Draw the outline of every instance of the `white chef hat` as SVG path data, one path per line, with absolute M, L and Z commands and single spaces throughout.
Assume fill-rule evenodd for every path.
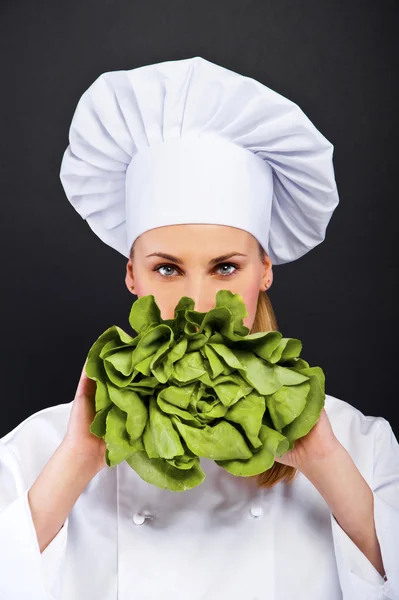
M 332 162 L 333 146 L 316 128 L 296 104 L 252 78 L 241 75 L 197 56 L 189 59 L 162 62 L 129 70 L 112 71 L 101 74 L 80 98 L 73 116 L 69 132 L 69 143 L 61 163 L 60 178 L 68 199 L 101 240 L 127 257 L 136 238 L 147 230 L 167 225 L 194 223 L 209 223 L 231 226 L 248 231 L 259 241 L 275 265 L 290 262 L 300 257 L 324 240 L 327 225 L 339 201 Z

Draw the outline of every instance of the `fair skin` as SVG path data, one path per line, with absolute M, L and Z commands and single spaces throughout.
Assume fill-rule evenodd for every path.
M 182 296 L 194 298 L 196 311 L 207 312 L 214 306 L 216 292 L 221 289 L 227 289 L 242 296 L 249 314 L 242 322 L 251 330 L 255 317 L 259 292 L 269 288 L 273 280 L 272 263 L 266 254 L 260 259 L 256 239 L 246 231 L 221 225 L 187 224 L 162 227 L 147 231 L 136 239 L 134 260 L 127 263 L 125 280 L 128 290 L 139 297 L 153 293 L 164 319 L 174 318 L 174 308 Z M 335 436 L 324 408 L 317 423 L 308 434 L 296 442 L 294 449 L 286 453 L 276 461 L 296 468 L 308 478 L 324 498 L 341 527 L 382 575 L 384 570 L 379 544 L 376 536 L 373 509 L 373 494 L 349 454 Z M 45 549 L 61 528 L 79 496 L 90 480 L 105 467 L 105 442 L 91 433 L 89 427 L 95 415 L 94 400 L 96 383 L 88 378 L 83 367 L 72 408 L 66 435 L 30 490 L 28 496 L 41 552 Z M 246 256 L 233 256 L 217 264 L 209 265 L 210 260 L 236 251 Z M 157 256 L 146 257 L 155 252 L 162 252 L 179 259 L 180 263 Z
M 170 319 L 174 317 L 174 308 L 182 296 L 193 297 L 196 311 L 206 312 L 215 306 L 215 297 L 218 290 L 225 289 L 241 295 L 247 308 L 248 315 L 242 322 L 251 330 L 255 317 L 259 291 L 265 291 L 267 282 L 271 284 L 273 277 L 271 260 L 265 253 L 263 263 L 260 259 L 256 239 L 246 231 L 236 228 L 219 225 L 205 224 L 186 224 L 161 227 L 149 230 L 136 239 L 134 246 L 134 266 L 130 258 L 127 264 L 125 282 L 130 292 L 134 286 L 134 293 L 139 297 L 153 293 L 161 312 L 162 319 Z M 233 256 L 215 265 L 208 265 L 210 259 L 237 252 L 245 256 Z M 181 264 L 158 256 L 146 256 L 159 251 L 171 255 L 181 260 Z M 155 269 L 161 265 L 166 265 L 156 273 Z

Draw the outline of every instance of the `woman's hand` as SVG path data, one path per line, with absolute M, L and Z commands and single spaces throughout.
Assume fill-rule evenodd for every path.
M 328 417 L 324 407 L 323 407 L 318 421 L 307 435 L 295 441 L 294 448 L 284 454 L 280 458 L 275 455 L 275 461 L 295 468 L 302 472 L 309 471 L 319 461 L 329 457 L 338 449 L 342 448 L 342 446 L 336 437 L 333 431 Z
M 315 487 L 327 503 L 336 521 L 380 574 L 384 577 L 385 571 L 378 539 L 375 528 L 373 492 L 355 464 L 349 453 L 335 436 L 325 409 L 323 408 L 318 421 L 306 436 L 295 441 L 294 448 L 286 453 L 281 458 L 275 457 L 275 461 L 298 469 Z
M 90 432 L 90 427 L 95 415 L 95 407 L 94 400 L 96 388 L 96 382 L 87 377 L 85 370 L 87 358 L 80 377 L 71 411 L 67 431 L 61 444 L 68 449 L 82 463 L 96 473 L 106 465 L 105 456 L 106 445 L 104 440 L 96 436 Z

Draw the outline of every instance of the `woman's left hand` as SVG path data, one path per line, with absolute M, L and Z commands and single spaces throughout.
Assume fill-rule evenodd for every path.
M 282 464 L 293 467 L 303 472 L 308 468 L 315 464 L 318 460 L 327 458 L 336 450 L 342 446 L 333 432 L 330 422 L 324 407 L 317 422 L 307 435 L 295 441 L 294 448 L 284 454 L 280 458 L 275 455 L 275 461 Z

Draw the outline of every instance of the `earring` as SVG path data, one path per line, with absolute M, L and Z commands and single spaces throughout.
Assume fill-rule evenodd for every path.
M 133 291 L 134 291 L 134 286 L 130 286 L 130 290 Z
M 269 282 L 267 282 L 266 285 L 266 290 L 269 286 Z

